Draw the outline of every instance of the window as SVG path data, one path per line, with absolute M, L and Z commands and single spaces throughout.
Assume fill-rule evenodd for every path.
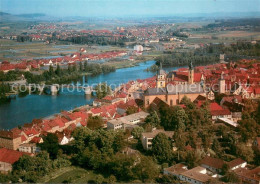
M 173 100 L 171 98 L 170 102 L 170 106 L 173 106 Z

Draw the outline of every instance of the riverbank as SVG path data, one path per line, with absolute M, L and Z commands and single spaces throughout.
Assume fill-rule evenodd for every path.
M 137 59 L 131 60 L 128 59 L 116 61 L 117 60 L 112 60 L 102 64 L 107 65 L 117 68 L 115 69 L 120 69 L 125 68 L 137 66 L 141 63 L 143 63 L 149 61 L 154 60 L 156 57 L 152 55 L 144 55 L 146 56 L 137 57 Z
M 93 103 L 94 97 L 85 94 L 83 90 L 79 91 L 76 90 L 72 91 L 65 89 L 56 96 L 46 95 L 36 95 L 34 94 L 23 97 L 18 97 L 9 103 L 0 105 L 0 129 L 11 129 L 25 123 L 32 122 L 32 120 L 36 118 L 39 119 L 47 117 L 56 114 L 60 113 L 62 111 L 73 111 L 75 108 L 86 105 L 89 105 Z M 137 66 L 125 68 L 117 69 L 115 72 L 107 73 L 95 76 L 84 76 L 78 81 L 80 84 L 87 85 L 91 86 L 99 83 L 106 82 L 107 84 L 115 87 L 126 83 L 130 81 L 134 81 L 138 79 L 144 79 L 152 77 L 157 73 L 145 70 L 156 62 L 152 60 L 153 61 L 140 62 Z M 169 71 L 177 69 L 176 67 L 166 67 L 164 71 Z
M 24 97 L 18 97 L 9 103 L 0 105 L 0 129 L 11 129 L 19 125 L 30 122 L 36 118 L 42 118 L 50 116 L 50 115 L 59 113 L 63 110 L 70 111 L 80 106 L 92 104 L 94 98 L 85 95 L 84 91 L 70 91 L 65 89 L 56 96 L 46 95 L 28 95 Z M 81 78 L 78 82 L 82 84 L 92 85 L 97 84 L 101 82 L 105 82 L 109 85 L 115 85 L 117 86 L 121 84 L 127 83 L 128 81 L 152 77 L 156 74 L 152 72 L 146 72 L 145 70 L 149 67 L 155 63 L 155 61 L 146 61 L 138 64 L 138 66 L 131 67 L 118 69 L 114 72 L 93 76 L 88 75 Z

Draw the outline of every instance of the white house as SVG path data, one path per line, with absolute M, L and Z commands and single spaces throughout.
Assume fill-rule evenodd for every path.
M 120 129 L 125 129 L 127 127 L 133 127 L 137 126 L 137 124 L 143 121 L 149 114 L 145 112 L 141 111 L 142 112 L 135 113 L 130 115 L 115 119 L 109 120 L 107 123 L 107 129 L 111 129 L 115 130 Z
M 36 146 L 36 143 L 23 143 L 25 144 L 21 144 L 18 149 L 20 152 L 31 153 L 35 154 L 36 153 L 40 152 L 40 148 Z
M 154 130 L 151 132 L 146 132 L 142 133 L 141 141 L 143 146 L 143 148 L 147 150 L 152 148 L 152 141 L 155 136 L 160 133 L 163 133 L 170 138 L 173 138 L 171 137 L 175 134 L 174 133 L 173 131 L 166 131 L 162 129 L 157 129 L 159 130 Z

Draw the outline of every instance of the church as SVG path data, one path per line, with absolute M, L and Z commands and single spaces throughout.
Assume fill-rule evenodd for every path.
M 167 81 L 168 83 L 181 84 L 191 84 L 195 83 L 196 84 L 203 83 L 205 80 L 205 76 L 201 73 L 195 73 L 191 62 L 189 68 L 190 69 L 186 69 L 179 71 L 171 71 L 167 76 Z
M 183 72 L 183 75 L 187 77 L 184 78 L 183 76 L 183 80 L 181 84 L 180 82 L 175 82 L 177 77 L 180 76 L 173 72 L 170 72 L 170 76 L 162 69 L 162 65 L 160 65 L 160 68 L 157 74 L 156 81 L 156 88 L 148 88 L 144 93 L 144 104 L 146 108 L 151 104 L 156 97 L 167 103 L 169 106 L 178 105 L 183 97 L 186 96 L 192 100 L 190 101 L 194 101 L 199 95 L 206 96 L 205 89 L 204 91 L 203 85 L 204 77 L 203 75 L 199 75 L 194 73 L 194 68 L 191 61 L 191 63 L 189 64 L 189 68 L 186 76 Z M 194 80 L 195 75 L 196 79 Z

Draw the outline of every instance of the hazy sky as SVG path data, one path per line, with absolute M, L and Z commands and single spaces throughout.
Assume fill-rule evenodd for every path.
M 14 14 L 31 13 L 44 13 L 48 15 L 65 17 L 68 16 L 86 16 L 90 17 L 95 16 L 143 16 L 153 16 L 174 15 L 178 14 L 201 13 L 226 12 L 260 12 L 260 0 L 0 0 L 0 11 Z

